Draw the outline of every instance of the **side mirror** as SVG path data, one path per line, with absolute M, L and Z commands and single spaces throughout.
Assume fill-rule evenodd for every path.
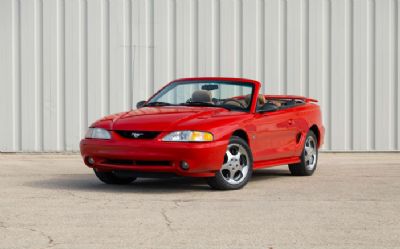
M 268 112 L 273 112 L 278 110 L 278 107 L 275 105 L 271 103 L 265 103 L 264 105 L 257 109 L 257 111 L 261 113 Z
M 143 107 L 146 102 L 147 101 L 142 100 L 144 101 L 140 101 L 136 104 L 136 108 L 138 109 L 142 107 Z

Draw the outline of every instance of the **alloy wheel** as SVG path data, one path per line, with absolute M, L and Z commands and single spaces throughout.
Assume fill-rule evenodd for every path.
M 234 143 L 235 144 L 229 144 L 226 152 L 224 158 L 224 162 L 222 166 L 220 171 L 225 181 L 233 185 L 240 184 L 246 177 L 249 171 L 249 156 L 246 150 L 242 145 Z
M 308 136 L 305 143 L 304 153 L 304 157 L 305 165 L 307 170 L 313 170 L 316 164 L 317 160 L 317 156 L 316 143 L 315 139 L 311 136 Z

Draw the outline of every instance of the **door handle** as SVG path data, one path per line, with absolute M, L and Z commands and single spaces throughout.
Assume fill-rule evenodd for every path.
M 288 124 L 291 125 L 295 122 L 294 121 L 293 119 L 289 119 Z

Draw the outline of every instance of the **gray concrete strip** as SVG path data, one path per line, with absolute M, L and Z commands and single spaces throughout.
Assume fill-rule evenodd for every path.
M 0 154 L 0 249 L 43 248 L 108 248 L 231 248 L 352 248 L 400 248 L 400 153 L 354 153 L 321 153 L 318 170 L 312 177 L 291 177 L 286 165 L 257 171 L 249 184 L 242 190 L 225 192 L 213 191 L 200 179 L 141 179 L 127 186 L 109 186 L 98 181 L 90 169 L 84 166 L 78 154 Z

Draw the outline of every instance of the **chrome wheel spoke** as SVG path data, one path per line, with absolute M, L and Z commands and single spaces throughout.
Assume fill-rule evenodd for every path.
M 248 153 L 242 145 L 238 144 L 230 144 L 227 149 L 224 160 L 224 164 L 222 166 L 220 171 L 226 181 L 231 184 L 239 184 L 244 180 L 247 175 L 248 171 Z
M 233 169 L 231 170 L 230 171 L 230 178 L 231 180 L 235 180 L 235 176 L 237 172 L 237 170 Z
M 309 136 L 306 140 L 304 150 L 304 159 L 305 165 L 308 170 L 312 170 L 315 167 L 317 155 L 316 149 L 316 144 L 314 138 L 311 136 Z
M 227 160 L 228 162 L 232 160 L 234 158 L 234 154 L 233 156 L 232 154 L 228 149 L 226 152 Z

